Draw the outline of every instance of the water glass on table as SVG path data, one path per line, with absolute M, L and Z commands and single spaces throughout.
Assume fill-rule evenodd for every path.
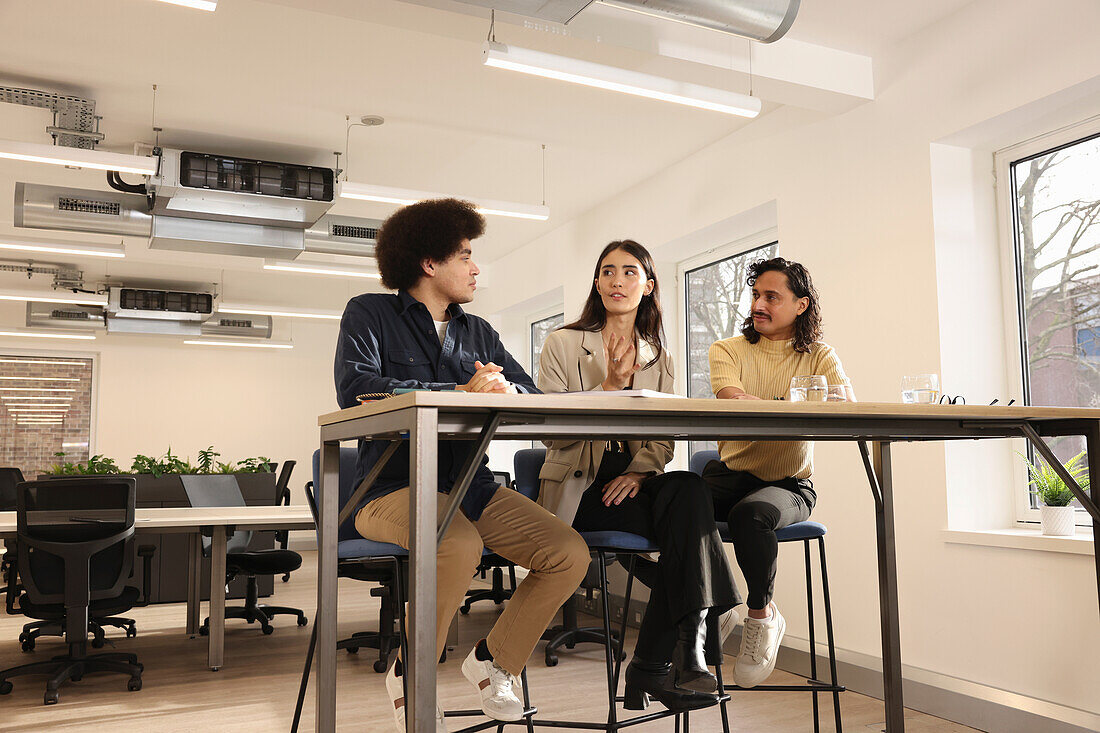
M 839 384 L 835 385 L 828 385 L 826 402 L 844 402 L 848 401 L 848 386 L 844 384 Z
M 935 404 L 940 396 L 940 387 L 938 375 L 933 373 L 902 377 L 902 402 L 909 404 Z
M 807 376 L 796 376 L 791 379 L 789 397 L 791 402 L 799 402 L 803 401 L 820 402 L 826 401 L 828 390 L 827 377 L 820 375 L 809 375 Z

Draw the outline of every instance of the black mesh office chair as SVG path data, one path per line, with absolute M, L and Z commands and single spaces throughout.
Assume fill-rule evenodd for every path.
M 292 459 L 283 462 L 276 481 L 276 487 L 275 506 L 290 506 L 291 498 L 289 485 L 292 472 L 296 464 Z M 288 549 L 289 539 L 289 530 L 280 530 L 275 532 L 275 545 L 284 550 Z M 282 579 L 284 583 L 290 580 L 290 572 L 283 574 Z
M 241 607 L 226 607 L 225 618 L 243 619 L 250 623 L 259 622 L 264 635 L 273 633 L 274 628 L 269 621 L 277 614 L 296 615 L 299 627 L 307 624 L 307 618 L 300 609 L 258 604 L 257 575 L 278 575 L 298 569 L 303 561 L 301 555 L 290 550 L 276 549 L 248 551 L 247 548 L 253 532 L 237 530 L 227 538 L 227 582 L 238 575 L 245 575 L 247 579 L 245 605 Z M 235 477 L 231 475 L 182 475 L 181 480 L 192 507 L 215 507 L 246 506 Z M 203 554 L 209 556 L 211 540 L 203 536 Z M 200 634 L 205 635 L 210 631 L 208 617 L 200 628 Z
M 12 692 L 12 677 L 36 674 L 49 674 L 44 699 L 46 705 L 58 702 L 60 685 L 67 680 L 79 681 L 87 672 L 111 672 L 129 674 L 128 690 L 141 690 L 143 667 L 133 654 L 111 653 L 88 656 L 86 647 L 89 615 L 107 615 L 128 610 L 138 604 L 139 590 L 126 584 L 133 566 L 136 481 L 133 477 L 77 477 L 68 479 L 19 483 L 17 490 L 17 532 L 16 569 L 21 585 L 9 584 L 9 594 L 19 590 L 19 610 L 32 618 L 64 618 L 69 654 L 0 671 L 0 695 Z M 149 552 L 145 564 L 145 597 L 148 598 Z

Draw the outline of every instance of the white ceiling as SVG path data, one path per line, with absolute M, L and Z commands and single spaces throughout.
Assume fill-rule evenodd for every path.
M 336 165 L 332 152 L 345 149 L 345 115 L 381 114 L 387 121 L 381 128 L 351 130 L 349 174 L 352 180 L 539 204 L 543 195 L 542 144 L 546 145 L 546 201 L 553 213 L 548 223 L 491 219 L 478 255 L 488 263 L 751 122 L 737 118 L 482 67 L 479 48 L 488 29 L 481 9 L 454 4 L 454 12 L 388 0 L 223 0 L 215 13 L 198 12 L 149 0 L 58 0 L 48 3 L 7 3 L 0 7 L 0 26 L 9 29 L 0 48 L 0 84 L 79 94 L 96 100 L 107 137 L 102 147 L 127 152 L 135 141 L 151 141 L 152 85 L 157 83 L 156 118 L 163 145 L 297 162 Z M 855 53 L 875 52 L 965 4 L 959 0 L 901 3 L 876 0 L 805 0 L 789 37 Z M 141 241 L 127 240 L 128 261 L 110 267 L 137 276 L 164 276 L 163 269 L 212 276 L 225 269 L 260 272 L 258 262 L 237 258 L 147 252 Z M 642 67 L 649 61 L 642 52 L 567 38 L 570 29 L 512 19 L 497 19 L 497 37 L 561 44 L 604 61 Z M 0 160 L 0 231 L 11 229 L 12 188 L 17 180 L 106 189 L 102 176 Z M 49 112 L 0 104 L 0 136 L 48 143 Z M 359 202 L 338 202 L 331 213 L 384 217 L 392 208 Z M 105 272 L 106 264 L 88 262 L 88 273 Z M 766 102 L 764 115 L 777 106 Z

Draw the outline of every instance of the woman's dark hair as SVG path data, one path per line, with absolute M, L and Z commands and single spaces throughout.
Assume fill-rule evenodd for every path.
M 647 280 L 652 280 L 654 284 L 652 292 L 648 295 L 643 294 L 635 319 L 635 332 L 655 349 L 655 357 L 642 368 L 655 364 L 662 355 L 664 337 L 659 288 L 653 260 L 646 248 L 637 242 L 630 239 L 610 242 L 603 250 L 597 260 L 591 288 L 579 318 L 575 321 L 560 328 L 596 332 L 601 331 L 606 324 L 607 314 L 595 282 L 599 277 L 602 263 L 607 256 L 617 250 L 622 250 L 636 259 L 641 263 Z
M 819 297 L 808 271 L 801 263 L 788 261 L 781 257 L 756 261 L 750 265 L 747 280 L 749 287 L 754 286 L 758 278 L 769 270 L 785 274 L 788 286 L 796 298 L 808 298 L 809 303 L 805 311 L 796 318 L 794 326 L 793 348 L 797 351 L 809 353 L 813 344 L 822 338 L 822 322 Z M 755 330 L 751 312 L 741 326 L 741 333 L 750 344 L 757 344 L 761 335 Z
M 445 261 L 459 251 L 462 241 L 475 239 L 484 233 L 485 221 L 473 203 L 452 198 L 421 201 L 398 210 L 385 221 L 377 235 L 376 254 L 382 285 L 395 290 L 412 288 L 423 275 L 421 261 L 428 258 L 438 262 Z

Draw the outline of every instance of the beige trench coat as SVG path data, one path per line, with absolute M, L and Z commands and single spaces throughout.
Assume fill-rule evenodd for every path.
M 607 373 L 602 335 L 596 332 L 563 329 L 552 332 L 545 342 L 540 356 L 538 386 L 544 393 L 601 390 Z M 606 441 L 546 441 L 547 455 L 539 475 L 540 485 L 539 503 L 567 523 L 572 523 L 583 493 L 595 478 L 601 462 Z M 674 447 L 671 441 L 629 441 L 627 445 L 633 458 L 626 472 L 661 473 L 673 455 Z M 634 374 L 632 388 L 673 393 L 674 385 L 671 356 L 664 348 L 658 362 Z M 643 366 L 653 359 L 654 351 L 648 343 L 639 341 L 637 362 Z

